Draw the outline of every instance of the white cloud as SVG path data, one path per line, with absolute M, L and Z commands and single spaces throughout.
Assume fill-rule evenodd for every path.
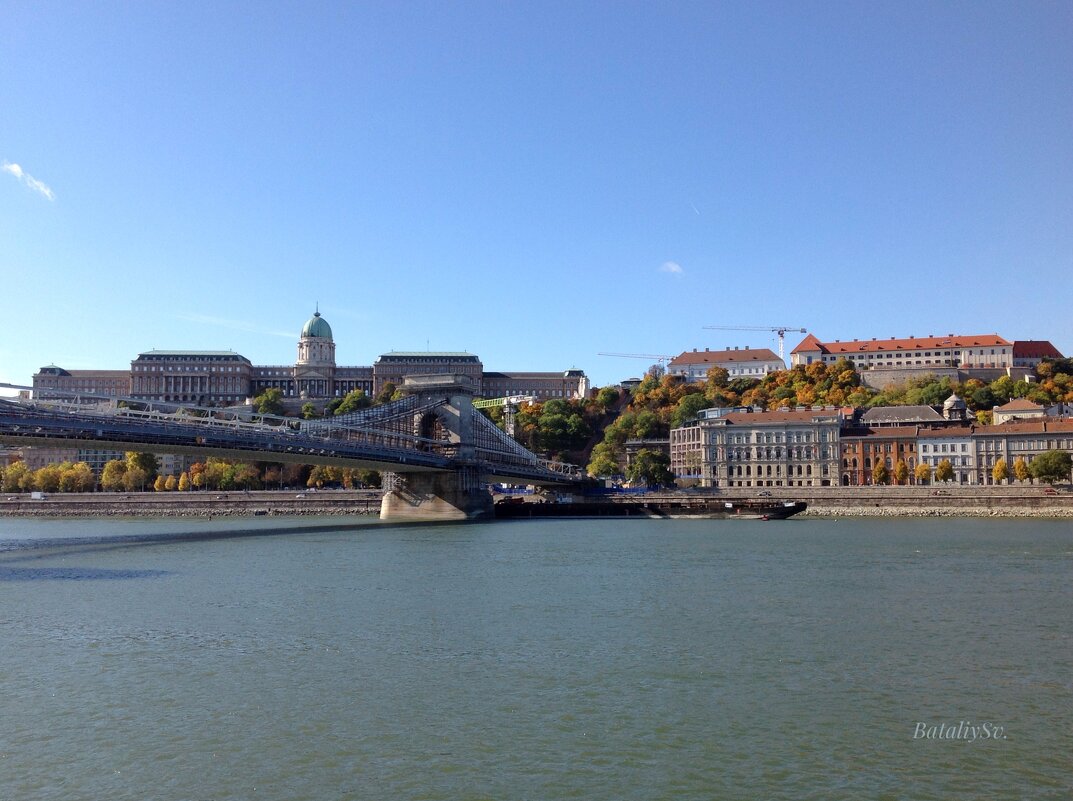
M 177 319 L 201 325 L 216 326 L 252 333 L 274 336 L 290 339 L 297 339 L 299 335 L 295 332 L 285 332 L 277 330 L 272 330 L 249 322 L 193 313 L 180 313 L 175 315 Z
M 42 195 L 52 202 L 55 198 L 54 192 L 44 183 L 36 179 L 24 171 L 19 164 L 5 161 L 0 165 L 0 169 L 10 174 L 26 186 Z
M 667 261 L 660 265 L 659 270 L 662 272 L 669 273 L 675 275 L 680 275 L 684 272 L 682 267 L 678 263 L 671 261 Z

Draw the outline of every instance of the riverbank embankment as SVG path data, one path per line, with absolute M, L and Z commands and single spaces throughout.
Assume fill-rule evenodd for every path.
M 808 509 L 798 517 L 960 517 L 1073 518 L 1073 493 L 1066 488 L 1053 491 L 1041 485 L 988 487 L 811 487 L 736 488 L 663 492 L 592 498 L 593 502 L 665 502 L 679 505 L 693 501 L 701 508 L 713 501 L 768 503 L 805 501 Z M 312 492 L 292 491 L 203 491 L 184 493 L 119 493 L 51 494 L 37 501 L 29 493 L 7 494 L 0 497 L 0 516 L 23 517 L 182 517 L 342 515 L 379 515 L 382 494 L 380 490 L 332 490 Z
M 293 491 L 203 491 L 184 493 L 123 493 L 47 494 L 41 499 L 34 499 L 27 492 L 16 495 L 6 494 L 0 499 L 0 515 L 19 517 L 93 517 L 116 516 L 147 517 L 222 517 L 226 516 L 379 515 L 382 494 L 380 490 L 336 490 L 307 492 Z

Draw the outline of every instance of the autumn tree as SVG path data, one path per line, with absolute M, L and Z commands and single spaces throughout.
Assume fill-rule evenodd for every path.
M 129 492 L 144 490 L 146 485 L 150 480 L 149 474 L 142 467 L 128 465 L 123 475 L 123 488 Z
M 918 483 L 925 483 L 930 481 L 932 476 L 932 470 L 929 464 L 925 462 L 921 462 L 916 467 L 914 471 L 914 475 Z
M 877 463 L 873 469 L 872 474 L 872 480 L 874 485 L 883 485 L 888 483 L 890 479 L 890 472 L 884 463 L 878 460 Z
M 17 460 L 4 469 L 1 487 L 3 492 L 17 492 L 24 491 L 24 483 L 32 479 L 32 474 L 25 462 Z
M 100 479 L 101 486 L 103 490 L 111 492 L 120 491 L 124 489 L 124 477 L 127 470 L 127 462 L 119 460 L 110 460 L 104 464 L 101 474 Z
M 1006 459 L 1000 458 L 996 462 L 992 470 L 992 477 L 996 484 L 1004 483 L 1009 477 L 1009 471 Z
M 143 471 L 145 475 L 145 483 L 152 482 L 158 474 L 159 468 L 158 462 L 156 457 L 153 453 L 135 452 L 125 452 L 125 458 L 128 468 L 137 468 Z
M 948 482 L 952 480 L 954 476 L 954 472 L 951 462 L 947 459 L 942 459 L 936 467 L 935 472 L 935 478 L 937 481 Z
M 907 463 L 904 460 L 900 459 L 895 464 L 893 475 L 896 483 L 900 485 L 905 484 L 908 480 L 910 473 Z
M 155 480 L 153 484 L 153 488 L 155 492 L 164 492 L 166 487 L 166 478 L 162 475 L 158 475 Z
M 191 484 L 188 473 L 184 471 L 180 475 L 177 486 L 178 492 L 184 492 L 189 491 Z
M 1014 476 L 1018 482 L 1025 482 L 1030 476 L 1030 472 L 1029 467 L 1023 457 L 1018 457 L 1015 461 L 1013 467 Z

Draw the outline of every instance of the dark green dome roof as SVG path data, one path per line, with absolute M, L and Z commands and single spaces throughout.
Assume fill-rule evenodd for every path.
M 323 319 L 318 310 L 304 325 L 301 332 L 301 338 L 310 337 L 323 338 L 331 340 L 333 337 L 330 325 Z

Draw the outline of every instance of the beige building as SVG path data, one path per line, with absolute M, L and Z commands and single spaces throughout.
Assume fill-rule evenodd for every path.
M 719 367 L 727 370 L 730 379 L 743 378 L 762 378 L 769 373 L 784 370 L 786 366 L 782 359 L 768 348 L 752 349 L 747 347 L 713 351 L 706 348 L 702 351 L 696 349 L 684 352 L 670 362 L 667 368 L 668 374 L 682 376 L 692 382 L 705 380 L 709 369 Z
M 717 487 L 829 486 L 839 484 L 839 432 L 843 414 L 835 408 L 815 408 L 807 410 L 783 410 L 772 412 L 719 409 L 701 410 L 696 423 L 671 430 L 671 468 L 675 475 L 686 478 L 699 475 L 700 486 Z
M 1011 421 L 1000 425 L 973 428 L 972 439 L 976 474 L 974 484 L 995 484 L 992 473 L 996 462 L 1000 459 L 1005 459 L 1012 482 L 1015 461 L 1019 458 L 1030 464 L 1036 456 L 1050 450 L 1063 450 L 1073 454 L 1073 420 Z
M 588 379 L 583 370 L 573 368 L 560 372 L 483 372 L 481 382 L 481 395 L 489 398 L 515 396 L 534 396 L 541 402 L 552 399 L 579 400 L 587 398 L 590 389 Z
M 850 360 L 859 372 L 878 369 L 901 369 L 923 372 L 933 371 L 942 368 L 967 369 L 1008 369 L 1013 367 L 1013 343 L 996 334 L 911 337 L 900 339 L 881 339 L 822 342 L 813 334 L 809 334 L 791 351 L 792 366 L 806 365 L 816 362 L 833 363 L 843 358 Z

